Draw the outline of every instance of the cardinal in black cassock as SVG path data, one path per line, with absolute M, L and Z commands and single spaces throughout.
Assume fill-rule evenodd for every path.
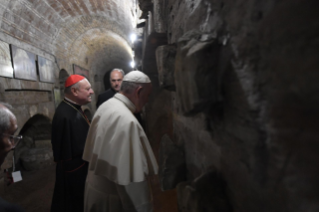
M 65 87 L 65 98 L 57 108 L 52 123 L 52 144 L 54 159 L 57 165 L 56 168 L 56 179 L 51 209 L 52 212 L 82 212 L 84 203 L 84 190 L 88 167 L 88 163 L 82 160 L 82 157 L 86 139 L 90 124 L 89 121 L 83 112 L 81 106 L 91 101 L 91 95 L 94 93 L 89 82 L 83 77 L 79 75 L 72 75 L 66 80 Z

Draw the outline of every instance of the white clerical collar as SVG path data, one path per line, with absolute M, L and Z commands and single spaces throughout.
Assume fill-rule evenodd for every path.
M 76 105 L 82 106 L 81 105 L 77 103 L 74 101 L 73 101 L 70 99 L 66 97 L 64 97 L 66 100 Z
M 114 96 L 114 98 L 118 99 L 119 100 L 125 104 L 132 112 L 133 113 L 135 112 L 136 108 L 135 106 L 127 97 L 120 93 L 116 93 Z

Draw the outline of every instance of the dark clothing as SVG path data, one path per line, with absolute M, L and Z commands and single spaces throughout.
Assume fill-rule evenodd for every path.
M 111 88 L 109 89 L 103 93 L 98 96 L 98 99 L 96 103 L 96 109 L 103 103 L 114 96 L 116 93 L 116 91 Z
M 65 100 L 64 99 L 57 108 L 52 123 L 52 144 L 54 159 L 57 164 L 56 169 L 56 179 L 55 186 L 51 208 L 52 212 L 58 211 L 59 212 L 79 212 L 83 211 L 84 203 L 84 190 L 88 167 L 88 163 L 82 160 L 82 156 L 89 127 L 89 123 L 81 109 L 81 106 L 73 104 Z
M 7 202 L 1 198 L 0 199 L 0 211 L 3 212 L 24 212 L 26 211 L 19 206 L 14 204 L 12 204 Z

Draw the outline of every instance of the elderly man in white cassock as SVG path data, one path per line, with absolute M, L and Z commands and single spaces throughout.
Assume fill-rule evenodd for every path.
M 113 212 L 130 211 L 146 212 L 153 211 L 152 205 L 150 188 L 147 179 L 147 175 L 158 173 L 158 166 L 148 140 L 143 129 L 133 114 L 140 112 L 147 101 L 152 89 L 151 81 L 148 76 L 139 71 L 130 71 L 123 79 L 120 91 L 111 99 L 99 107 L 95 114 L 90 127 L 86 142 L 83 159 L 89 162 L 89 169 L 86 183 L 85 194 L 85 212 Z

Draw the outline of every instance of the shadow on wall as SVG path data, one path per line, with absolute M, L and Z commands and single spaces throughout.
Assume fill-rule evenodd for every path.
M 66 70 L 62 69 L 61 70 L 59 73 L 59 83 L 61 98 L 62 100 L 64 97 L 64 84 L 66 80 L 69 76 L 69 75 Z
M 109 69 L 111 70 L 108 70 L 105 74 L 103 78 L 103 81 L 105 90 L 106 90 L 110 88 L 111 88 L 110 79 L 110 74 L 113 69 Z
M 23 136 L 23 138 L 18 145 L 14 151 L 15 161 L 17 167 L 22 168 L 26 170 L 37 170 L 42 169 L 53 163 L 53 156 L 51 142 L 51 122 L 49 118 L 40 114 L 36 114 L 27 121 L 21 130 L 19 134 Z

